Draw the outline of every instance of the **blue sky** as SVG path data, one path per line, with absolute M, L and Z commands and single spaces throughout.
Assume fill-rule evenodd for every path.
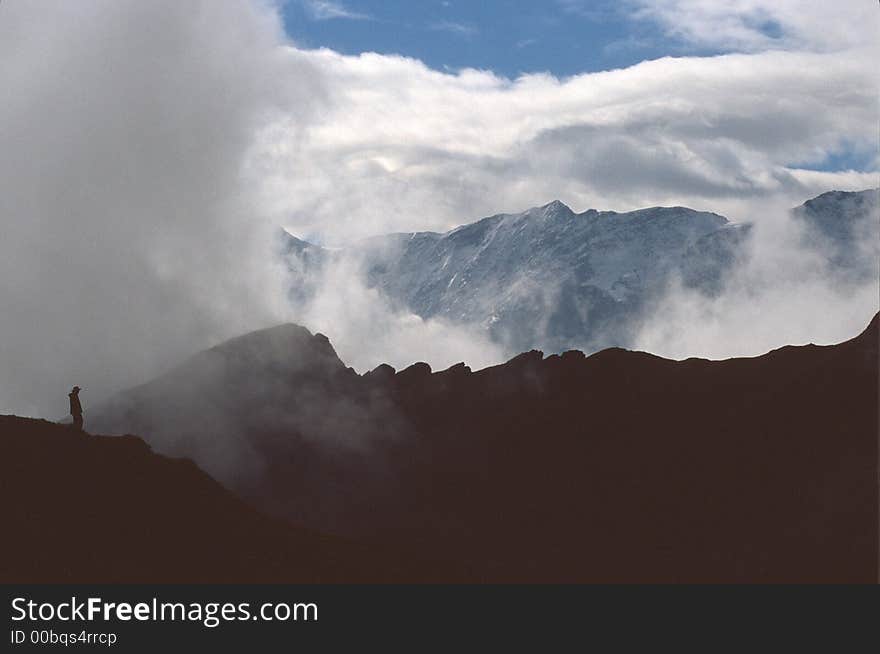
M 688 47 L 664 35 L 657 25 L 645 20 L 637 20 L 621 9 L 623 2 L 554 0 L 531 2 L 511 0 L 485 0 L 478 2 L 459 0 L 429 0 L 410 2 L 403 0 L 287 0 L 284 7 L 285 26 L 290 36 L 302 47 L 328 47 L 344 54 L 356 54 L 367 51 L 415 57 L 435 69 L 457 69 L 468 67 L 491 70 L 510 78 L 520 74 L 546 71 L 559 76 L 625 67 L 643 60 L 678 54 L 712 54 L 707 50 Z
M 733 43 L 714 42 L 700 43 L 670 35 L 669 27 L 637 14 L 632 5 L 623 0 L 546 0 L 538 2 L 519 0 L 482 0 L 478 2 L 459 0 L 283 0 L 282 15 L 287 33 L 302 48 L 326 47 L 349 56 L 367 52 L 403 55 L 417 59 L 434 69 L 454 71 L 464 68 L 478 68 L 513 78 L 525 73 L 548 72 L 558 77 L 626 67 L 642 61 L 668 56 L 709 56 L 738 50 Z M 875 143 L 853 145 L 819 160 L 789 162 L 802 168 L 825 171 L 848 170 L 872 171 L 876 160 Z M 748 22 L 747 27 L 768 39 L 771 46 L 785 34 L 779 22 L 769 19 Z

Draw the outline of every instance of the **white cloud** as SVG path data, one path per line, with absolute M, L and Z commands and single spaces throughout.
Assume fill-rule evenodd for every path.
M 297 320 L 328 336 L 342 359 L 361 373 L 384 363 L 401 369 L 417 361 L 428 361 L 435 370 L 444 369 L 463 360 L 475 369 L 501 362 L 503 358 L 502 348 L 490 341 L 485 331 L 476 326 L 453 325 L 440 320 L 425 320 L 408 312 L 394 309 L 380 293 L 365 284 L 360 262 L 346 256 L 327 266 L 315 283 L 319 291 L 316 298 L 298 307 Z
M 342 3 L 334 0 L 302 0 L 303 6 L 309 16 L 314 20 L 330 20 L 337 19 L 360 20 L 369 20 L 372 18 L 367 14 L 351 10 Z
M 444 31 L 460 37 L 469 38 L 473 37 L 479 34 L 479 29 L 473 25 L 459 22 L 446 20 L 441 20 L 429 24 L 429 29 L 437 31 Z
M 866 176 L 849 172 L 812 174 L 790 167 L 795 162 L 816 161 L 854 142 L 876 148 L 878 105 L 874 70 L 865 51 L 817 52 L 775 52 L 656 60 L 619 70 L 558 79 L 548 75 L 528 75 L 512 81 L 484 71 L 466 70 L 453 75 L 429 69 L 416 60 L 372 54 L 350 57 L 325 50 L 290 52 L 320 71 L 328 96 L 327 112 L 304 129 L 298 124 L 294 133 L 304 135 L 297 148 L 285 147 L 287 128 L 281 123 L 268 128 L 255 151 L 261 166 L 264 197 L 280 220 L 298 234 L 336 241 L 387 231 L 442 229 L 497 211 L 521 209 L 558 198 L 581 210 L 588 207 L 626 209 L 658 204 L 680 204 L 734 212 L 739 219 L 750 204 L 776 195 L 793 205 L 830 187 L 863 188 Z
M 670 288 L 643 326 L 636 340 L 637 348 L 663 356 L 679 359 L 697 355 L 717 359 L 739 356 L 754 356 L 786 345 L 831 344 L 847 340 L 862 332 L 879 308 L 880 244 L 876 239 L 876 227 L 861 225 L 867 233 L 861 241 L 861 252 L 850 252 L 848 258 L 851 266 L 857 261 L 865 266 L 864 277 L 849 277 L 831 263 L 823 250 L 803 247 L 804 225 L 793 218 L 784 206 L 769 202 L 764 208 L 751 248 L 745 259 L 726 279 L 725 291 L 714 298 L 676 285 Z
M 634 18 L 654 21 L 660 24 L 669 35 L 700 46 L 753 51 L 779 48 L 805 50 L 829 51 L 874 45 L 880 36 L 880 13 L 875 3 L 862 0 L 843 0 L 832 3 L 820 0 L 657 0 L 627 0 L 624 7 L 630 6 Z
M 198 349 L 248 329 L 277 322 L 284 312 L 282 275 L 263 256 L 273 227 L 241 176 L 241 165 L 258 129 L 280 111 L 291 120 L 307 123 L 324 92 L 309 62 L 283 56 L 284 37 L 277 15 L 259 5 L 229 2 L 182 3 L 106 0 L 80 3 L 4 3 L 0 8 L 0 140 L 3 144 L 0 171 L 0 410 L 56 416 L 65 414 L 65 388 L 79 383 L 87 406 L 102 395 L 147 378 Z M 296 79 L 296 84 L 277 85 L 277 78 Z

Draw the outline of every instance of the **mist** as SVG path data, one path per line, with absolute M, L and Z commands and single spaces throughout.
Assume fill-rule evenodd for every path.
M 635 347 L 658 355 L 679 359 L 696 356 L 713 359 L 759 355 L 783 346 L 810 344 L 829 345 L 853 338 L 863 331 L 880 307 L 880 209 L 875 202 L 869 214 L 853 224 L 854 249 L 846 253 L 845 265 L 841 265 L 834 243 L 815 234 L 786 207 L 777 202 L 753 208 L 754 221 L 748 246 L 717 296 L 707 296 L 674 281 L 646 316 L 635 339 Z
M 485 70 L 436 71 L 409 57 L 371 53 L 354 56 L 300 47 L 285 35 L 275 2 L 92 0 L 74 3 L 4 2 L 0 5 L 0 144 L 0 412 L 53 418 L 67 413 L 66 392 L 77 383 L 86 409 L 121 389 L 149 380 L 191 355 L 237 334 L 288 321 L 328 335 L 344 361 L 362 372 L 384 361 L 400 367 L 422 359 L 438 369 L 462 360 L 477 369 L 507 356 L 478 327 L 419 318 L 371 289 L 358 266 L 336 265 L 311 282 L 319 292 L 310 304 L 290 303 L 287 264 L 272 255 L 279 226 L 322 244 L 346 244 L 377 233 L 430 229 L 442 231 L 487 214 L 519 210 L 558 198 L 574 206 L 623 210 L 659 204 L 680 204 L 737 216 L 744 207 L 791 206 L 830 188 L 859 189 L 877 185 L 875 172 L 809 170 L 850 143 L 862 151 L 876 152 L 876 22 L 852 17 L 838 42 L 825 30 L 806 29 L 799 18 L 791 51 L 754 49 L 715 57 L 668 57 L 621 69 L 560 79 L 540 72 L 510 80 Z M 796 264 L 778 260 L 770 226 L 767 245 L 723 298 L 709 304 L 673 292 L 639 343 L 662 353 L 714 354 L 757 351 L 781 340 L 828 340 L 851 335 L 877 305 L 870 285 L 823 281 L 821 266 L 792 253 Z M 754 298 L 763 276 L 794 270 L 802 264 L 811 274 L 786 277 Z M 663 321 L 691 329 L 664 335 Z M 747 316 L 767 320 L 766 338 Z
M 113 2 L 84 3 L 4 3 L 0 10 L 0 79 L 5 90 L 0 109 L 0 136 L 5 152 L 0 161 L 0 203 L 4 232 L 0 248 L 2 363 L 0 370 L 0 411 L 49 416 L 64 415 L 66 391 L 75 383 L 82 385 L 85 403 L 155 374 L 184 355 L 242 331 L 277 321 L 283 314 L 280 276 L 261 254 L 269 242 L 271 224 L 256 210 L 240 168 L 257 128 L 272 110 L 307 114 L 313 94 L 306 84 L 276 93 L 272 76 L 294 72 L 309 80 L 309 71 L 296 62 L 278 60 L 277 48 L 282 36 L 274 12 L 239 3 L 202 3 L 197 6 L 173 2 Z
M 360 372 L 366 372 L 383 363 L 401 369 L 415 362 L 427 362 L 437 371 L 463 361 L 475 369 L 503 362 L 506 354 L 501 345 L 494 343 L 480 325 L 456 324 L 436 319 L 425 319 L 393 303 L 379 290 L 369 286 L 362 255 L 354 254 L 333 259 L 311 278 L 292 278 L 290 284 L 310 284 L 316 292 L 306 300 L 294 304 L 296 316 L 303 325 L 328 336 L 344 362 Z
M 80 384 L 86 409 L 114 392 L 152 378 L 193 353 L 244 332 L 291 320 L 334 335 L 355 363 L 375 365 L 384 358 L 378 354 L 422 343 L 442 349 L 441 363 L 465 355 L 480 359 L 466 335 L 389 312 L 353 279 L 327 280 L 345 294 L 300 316 L 287 300 L 284 267 L 271 255 L 279 217 L 257 192 L 263 174 L 255 148 L 269 125 L 285 124 L 285 147 L 296 147 L 295 125 L 305 125 L 327 100 L 320 73 L 286 43 L 275 6 L 244 2 L 144 2 L 107 0 L 82 3 L 4 3 L 0 8 L 0 79 L 5 93 L 0 108 L 0 219 L 3 225 L 0 260 L 0 412 L 49 417 L 65 415 L 68 388 Z M 388 357 L 401 365 L 408 357 Z

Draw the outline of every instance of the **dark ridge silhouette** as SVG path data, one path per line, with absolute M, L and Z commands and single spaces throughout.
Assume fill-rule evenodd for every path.
M 502 365 L 474 372 L 461 365 L 437 373 L 421 363 L 399 372 L 383 366 L 361 377 L 341 364 L 327 341 L 291 326 L 255 333 L 217 349 L 229 363 L 200 378 L 201 367 L 189 364 L 108 404 L 100 417 L 107 429 L 140 430 L 150 441 L 193 457 L 253 504 L 309 528 L 404 549 L 430 559 L 459 561 L 484 581 L 576 582 L 876 582 L 878 531 L 877 466 L 878 408 L 877 317 L 861 335 L 840 345 L 785 347 L 755 358 L 674 361 L 614 348 L 585 358 L 579 351 L 545 357 L 538 351 L 527 352 Z M 227 430 L 204 428 L 199 397 L 224 398 L 229 384 L 238 384 L 232 406 L 217 405 Z M 277 364 L 276 356 L 244 355 L 245 351 L 263 352 L 262 341 L 291 361 L 312 361 L 320 351 L 326 365 L 304 369 Z M 240 465 L 215 461 L 217 450 L 245 452 Z M 177 391 L 186 399 L 171 412 L 164 402 Z M 167 441 L 172 433 L 186 433 L 186 439 Z
M 0 548 L 0 580 L 4 583 L 130 583 L 277 582 L 303 583 L 432 581 L 464 578 L 459 568 L 422 560 L 296 528 L 283 521 L 265 516 L 226 490 L 188 460 L 159 457 L 140 438 L 92 436 L 52 422 L 0 415 L 0 500 L 4 534 Z

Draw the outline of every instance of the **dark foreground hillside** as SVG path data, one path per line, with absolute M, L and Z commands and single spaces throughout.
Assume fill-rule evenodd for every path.
M 89 436 L 46 421 L 0 415 L 0 503 L 4 534 L 0 546 L 0 582 L 141 582 L 357 582 L 424 581 L 457 578 L 457 572 L 433 563 L 418 563 L 392 553 L 295 528 L 282 521 L 266 517 L 237 498 L 187 460 L 166 458 L 153 453 L 141 439 L 131 436 L 117 437 Z
M 546 358 L 534 351 L 477 373 L 462 365 L 435 374 L 423 363 L 398 372 L 386 366 L 362 376 L 343 366 L 325 337 L 289 325 L 250 334 L 201 354 L 160 379 L 121 396 L 94 419 L 105 429 L 135 429 L 159 447 L 195 458 L 232 489 L 259 507 L 309 528 L 410 551 L 423 557 L 461 562 L 486 581 L 665 582 L 876 582 L 878 549 L 878 400 L 877 317 L 862 335 L 840 345 L 786 347 L 759 357 L 715 362 L 701 360 L 673 361 L 613 348 L 585 358 L 579 351 Z

